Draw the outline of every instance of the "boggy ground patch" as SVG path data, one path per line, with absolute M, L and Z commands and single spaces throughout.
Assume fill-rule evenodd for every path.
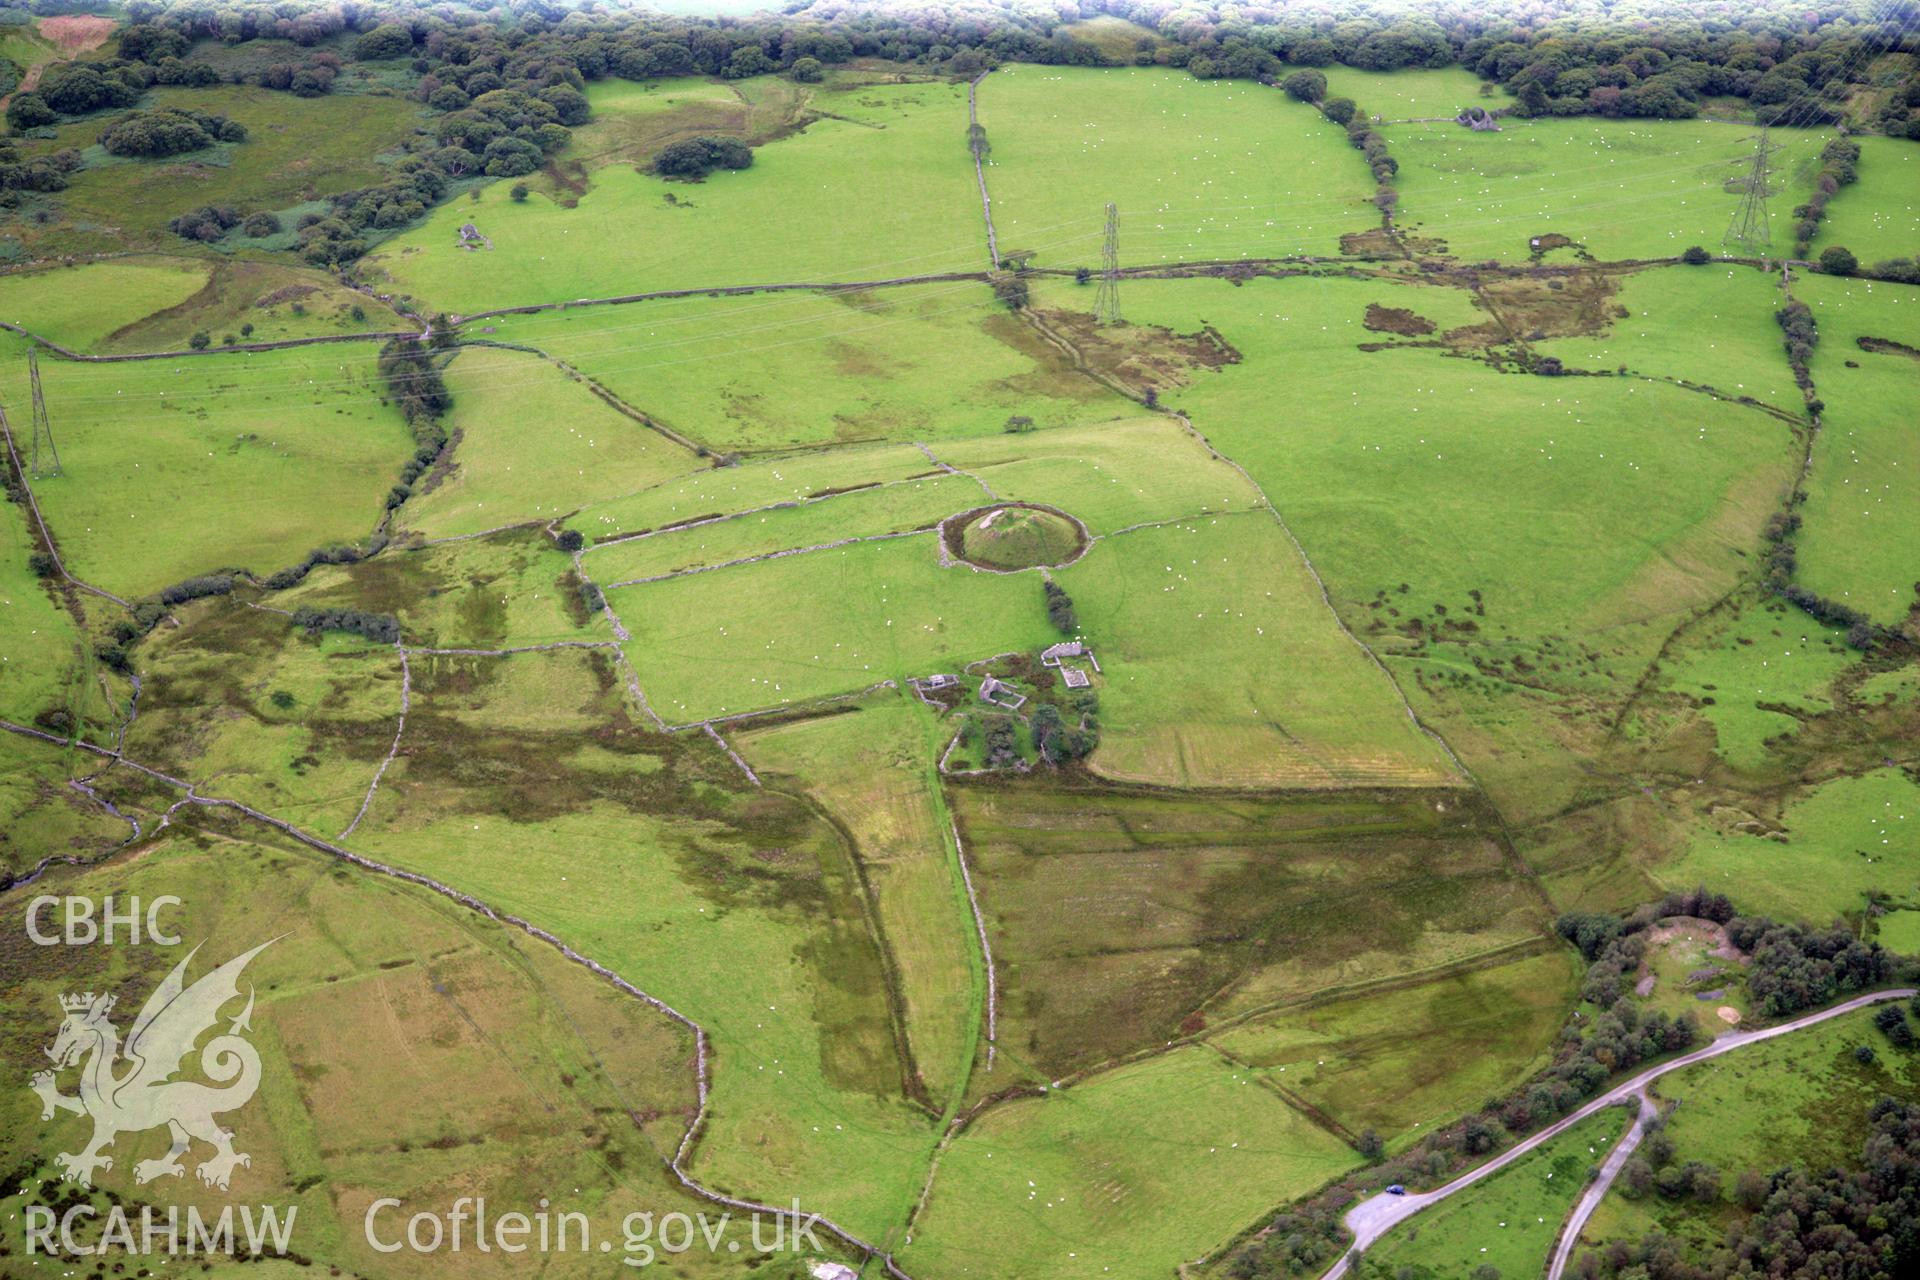
M 1197 372 L 1216 370 L 1242 362 L 1242 355 L 1210 324 L 1186 335 L 1158 325 L 1132 323 L 1114 326 L 1098 326 L 1091 314 L 1079 311 L 1046 309 L 1037 313 L 1047 328 L 1061 335 L 1077 350 L 1088 370 L 1109 376 L 1133 388 L 1163 392 L 1188 385 Z
M 1506 865 L 1490 837 L 1488 814 L 1458 792 L 1408 791 L 1222 799 L 998 781 L 957 784 L 952 797 L 976 876 L 1001 984 L 1000 1044 L 1053 1078 L 1202 1028 L 1214 1020 L 1338 985 L 1410 971 L 1539 933 L 1545 910 Z
M 1407 308 L 1387 307 L 1377 303 L 1369 303 L 1363 321 L 1366 328 L 1373 331 L 1398 334 L 1403 336 L 1418 337 L 1433 333 L 1436 327 L 1433 321 Z
M 1599 271 L 1570 270 L 1565 272 L 1489 275 L 1478 281 L 1478 289 L 1494 318 L 1485 322 L 1448 331 L 1443 338 L 1456 349 L 1494 346 L 1513 341 L 1537 341 L 1599 333 L 1630 313 L 1615 300 L 1620 280 L 1614 273 Z

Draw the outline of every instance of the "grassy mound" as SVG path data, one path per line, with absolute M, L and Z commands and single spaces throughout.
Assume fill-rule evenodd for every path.
M 1081 533 L 1073 522 L 1058 512 L 1026 507 L 998 507 L 979 516 L 967 524 L 962 535 L 962 552 L 968 560 L 991 568 L 1012 570 L 1061 564 L 1073 558 L 1080 545 Z

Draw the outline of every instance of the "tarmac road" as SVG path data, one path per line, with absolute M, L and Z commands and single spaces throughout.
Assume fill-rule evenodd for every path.
M 1503 1168 L 1603 1108 L 1638 1097 L 1642 1113 L 1630 1134 L 1636 1146 L 1649 1104 L 1645 1100 L 1646 1087 L 1661 1076 L 1750 1044 L 1784 1035 L 1877 1003 L 1913 997 L 1914 988 L 1900 988 L 1865 994 L 1772 1027 L 1724 1033 L 1707 1046 L 1643 1071 L 1491 1160 L 1432 1191 L 1395 1196 L 1381 1192 L 1360 1202 L 1345 1215 L 1344 1223 L 1354 1233 L 1354 1244 L 1320 1279 L 1337 1280 L 1346 1274 L 1355 1251 L 1366 1249 L 1397 1224 Z M 1548 1280 L 1557 1280 L 1579 1230 L 1631 1150 L 1624 1138 L 1603 1167 L 1601 1179 L 1582 1196 L 1556 1253 Z

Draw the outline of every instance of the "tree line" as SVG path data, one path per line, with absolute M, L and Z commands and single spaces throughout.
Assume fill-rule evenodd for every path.
M 1692 116 L 1708 96 L 1744 97 L 1764 119 L 1805 125 L 1835 120 L 1846 94 L 1866 80 L 1879 53 L 1920 49 L 1920 39 L 1862 0 L 1808 7 L 1783 0 L 1755 0 L 1735 15 L 1710 0 L 1674 0 L 1656 22 L 1591 8 L 1549 16 L 1521 0 L 1411 14 L 1388 0 L 1305 0 L 1278 10 L 1160 0 L 1082 0 L 1039 9 L 1002 0 L 970 0 L 938 8 L 888 0 L 853 11 L 825 2 L 747 18 L 699 19 L 548 0 L 479 0 L 455 7 L 412 0 L 359 0 L 299 8 L 233 0 L 133 0 L 113 57 L 54 65 L 34 91 L 14 95 L 6 117 L 17 131 L 134 103 L 154 84 L 207 84 L 229 79 L 305 96 L 324 95 L 353 64 L 410 82 L 412 95 L 439 116 L 407 140 L 392 180 L 330 197 L 330 213 L 303 217 L 297 250 L 312 264 L 336 267 L 366 252 L 369 232 L 390 231 L 422 216 L 462 178 L 523 176 L 540 167 L 591 114 L 584 89 L 590 81 L 692 75 L 738 78 L 779 72 L 807 82 L 855 59 L 878 59 L 968 79 L 1003 63 L 1167 66 L 1204 78 L 1242 78 L 1276 85 L 1298 72 L 1340 64 L 1371 71 L 1458 66 L 1516 95 L 1508 109 L 1522 115 Z M 1920 77 L 1905 71 L 1897 84 L 1881 85 L 1871 126 L 1900 137 L 1920 137 Z M 1393 204 L 1392 160 L 1357 107 L 1343 124 L 1374 170 L 1383 211 Z M 1075 36 L 1074 22 L 1104 14 L 1127 18 L 1142 29 L 1132 48 L 1115 50 Z M 217 63 L 206 50 L 270 39 L 302 51 L 299 61 Z M 201 238 L 231 230 L 198 218 L 187 232 Z

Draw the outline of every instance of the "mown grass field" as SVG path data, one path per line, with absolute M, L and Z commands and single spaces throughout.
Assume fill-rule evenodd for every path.
M 485 325 L 494 339 L 526 345 L 567 361 L 667 425 L 717 452 L 947 438 L 997 432 L 1017 413 L 1047 427 L 1110 420 L 1138 412 L 1132 404 L 1073 372 L 1067 360 L 999 304 L 986 284 L 964 281 L 905 288 L 835 293 L 776 293 L 741 297 L 659 300 L 626 306 L 582 308 L 500 318 Z
M 1666 1132 L 1675 1145 L 1676 1161 L 1703 1160 L 1721 1171 L 1723 1190 L 1730 1193 L 1738 1173 L 1750 1169 L 1768 1174 L 1792 1164 L 1811 1171 L 1858 1166 L 1869 1127 L 1869 1110 L 1880 1097 L 1920 1098 L 1920 1063 L 1911 1052 L 1894 1051 L 1872 1024 L 1872 1010 L 1844 1016 L 1779 1040 L 1754 1045 L 1662 1078 L 1655 1087 L 1661 1100 L 1678 1104 L 1669 1114 Z M 1716 1246 L 1744 1212 L 1731 1203 L 1703 1205 L 1651 1195 L 1635 1202 L 1616 1184 L 1599 1206 L 1583 1237 L 1594 1248 L 1613 1238 L 1637 1238 L 1655 1227 L 1687 1242 Z M 1874 1063 L 1860 1063 L 1853 1054 L 1863 1044 L 1876 1050 Z
M 1009 65 L 989 76 L 979 90 L 979 116 L 993 150 L 987 176 L 1001 252 L 1030 251 L 1041 266 L 1099 266 L 1106 202 L 1117 203 L 1120 218 L 1119 257 L 1122 265 L 1336 253 L 1340 235 L 1377 227 L 1372 177 L 1340 128 L 1275 90 L 1240 81 L 1200 80 L 1167 68 L 1096 69 Z
M 1910 258 L 1920 251 L 1920 162 L 1920 151 L 1900 140 L 1870 135 L 1855 138 L 1861 149 L 1857 183 L 1841 189 L 1828 206 L 1813 245 L 1815 253 L 1836 244 L 1850 249 L 1862 263 L 1870 265 L 1891 258 Z
M 184 303 L 204 286 L 208 272 L 202 264 L 188 260 L 153 256 L 0 276 L 0 318 L 45 338 L 77 350 L 89 350 L 129 320 Z M 101 307 L 102 297 L 114 299 L 111 310 Z
M 1920 362 L 1910 352 L 1920 346 L 1920 300 L 1911 289 L 1863 281 L 1814 278 L 1801 281 L 1796 295 L 1809 304 L 1821 332 L 1811 365 L 1817 393 L 1827 406 L 1808 479 L 1803 531 L 1799 540 L 1799 581 L 1824 595 L 1839 599 L 1885 623 L 1898 619 L 1915 603 L 1912 547 L 1920 544 L 1920 436 L 1911 430 L 1911 407 L 1920 391 Z M 1907 347 L 1866 350 L 1860 344 L 1877 338 Z
M 658 1163 L 694 1106 L 691 1038 L 677 1026 L 541 944 L 434 895 L 263 840 L 258 826 L 203 825 L 189 813 L 180 830 L 133 862 L 85 873 L 57 872 L 58 893 L 176 895 L 184 902 L 167 917 L 199 952 L 189 977 L 276 936 L 245 972 L 257 997 L 251 1025 L 264 1067 L 262 1085 L 249 1104 L 223 1117 L 252 1164 L 235 1172 L 231 1194 L 204 1188 L 193 1175 L 134 1186 L 133 1165 L 165 1151 L 164 1129 L 120 1135 L 93 1203 L 109 1192 L 162 1206 L 191 1204 L 210 1214 L 237 1197 L 298 1208 L 292 1250 L 370 1272 L 387 1264 L 366 1242 L 361 1219 L 376 1194 L 442 1205 L 458 1194 L 486 1194 L 494 1206 L 534 1210 L 540 1197 L 559 1195 L 614 1241 L 625 1213 L 695 1208 Z M 20 1014 L 0 1033 L 15 1059 L 37 1058 L 58 1024 L 57 994 L 89 985 L 126 991 L 114 1021 L 128 1026 L 148 992 L 186 952 L 157 947 L 33 948 L 19 924 L 29 895 L 15 893 L 6 900 L 9 979 Z M 78 1150 L 88 1129 L 84 1117 L 42 1123 L 37 1098 L 22 1088 L 0 1104 L 0 1147 L 11 1170 L 28 1169 L 26 1201 L 50 1203 L 54 1150 Z M 508 1274 L 510 1268 L 477 1265 L 468 1252 L 412 1256 L 408 1276 Z M 606 1265 L 603 1256 L 574 1252 L 546 1260 L 554 1274 L 583 1275 Z M 10 1182 L 3 1212 L 18 1212 L 22 1186 Z
M 1588 1171 L 1601 1163 L 1630 1120 L 1629 1111 L 1609 1107 L 1478 1184 L 1429 1209 L 1387 1235 L 1367 1252 L 1363 1274 L 1368 1277 L 1410 1276 L 1417 1280 L 1464 1276 L 1485 1264 L 1504 1276 L 1530 1276 L 1544 1270 L 1560 1226 L 1586 1184 Z
M 1752 125 L 1710 121 L 1612 121 L 1578 119 L 1504 120 L 1499 132 L 1476 133 L 1453 125 L 1397 125 L 1387 131 L 1387 141 L 1400 167 L 1396 180 L 1402 199 L 1395 223 L 1418 236 L 1439 238 L 1459 259 L 1527 260 L 1535 237 L 1564 235 L 1601 260 L 1675 257 L 1690 245 L 1718 246 L 1737 207 L 1740 192 L 1728 185 L 1750 167 L 1754 133 Z M 1771 161 L 1781 207 L 1799 203 L 1811 194 L 1819 150 L 1831 134 L 1824 130 L 1782 130 L 1772 137 L 1779 150 Z M 1792 223 L 1775 217 L 1773 252 L 1791 249 Z M 1550 260 L 1568 260 L 1564 251 Z
M 1219 1051 L 1259 1072 L 1268 1082 L 1310 1102 L 1357 1134 L 1371 1127 L 1393 1147 L 1407 1144 L 1508 1089 L 1546 1061 L 1552 1041 L 1577 998 L 1579 967 L 1563 948 L 1553 947 L 1485 967 L 1257 1018 L 1210 1038 Z
M 1164 1274 L 1224 1242 L 1246 1223 L 1278 1202 L 1301 1195 L 1360 1162 L 1351 1148 L 1260 1087 L 1253 1077 L 1202 1047 L 1176 1050 L 1047 1096 L 1013 1101 L 975 1122 L 942 1156 L 926 1210 L 902 1255 L 904 1264 L 943 1274 L 1043 1275 L 1067 1278 Z
M 503 183 L 479 188 L 479 197 L 444 204 L 420 224 L 383 245 L 367 266 L 431 308 L 469 313 L 489 308 L 666 289 L 790 281 L 851 282 L 983 267 L 986 240 L 967 150 L 965 85 L 919 84 L 827 86 L 813 93 L 808 108 L 833 114 L 813 120 L 803 131 L 758 148 L 751 169 L 716 173 L 700 183 L 669 182 L 620 162 L 589 171 L 585 194 L 566 193 L 572 208 L 543 193 L 516 204 Z M 470 221 L 492 240 L 491 250 L 468 251 L 457 246 L 457 230 Z M 891 197 L 883 201 L 849 201 L 847 192 L 867 187 L 882 174 Z
M 703 465 L 692 452 L 599 399 L 588 385 L 550 362 L 526 352 L 471 347 L 460 352 L 445 374 L 454 407 L 442 424 L 454 439 L 450 463 L 421 478 L 401 515 L 401 526 L 430 538 L 458 536 L 527 521 L 549 522 L 588 504 L 653 486 Z
M 941 670 L 1007 650 L 1037 650 L 1058 636 L 1048 623 L 1039 582 L 1030 575 L 993 575 L 939 564 L 933 533 L 854 545 L 609 591 L 607 598 L 634 638 L 625 648 L 655 709 L 672 724 L 785 706 Z
M 1864 894 L 1874 890 L 1908 902 L 1920 895 L 1920 786 L 1898 769 L 1891 768 L 1825 782 L 1790 801 L 1764 832 L 1701 826 L 1678 861 L 1659 867 L 1655 873 L 1669 887 L 1701 885 L 1729 894 L 1746 911 L 1786 919 L 1805 919 L 1823 925 L 1840 915 L 1864 910 Z M 1726 815 L 1720 826 L 1731 828 L 1739 815 Z
M 124 596 L 135 596 L 223 567 L 243 566 L 263 574 L 300 560 L 311 547 L 365 538 L 381 515 L 383 499 L 414 445 L 397 409 L 383 403 L 372 349 L 351 345 L 104 365 L 41 360 L 42 384 L 64 467 L 62 476 L 38 481 L 35 493 L 74 574 Z M 8 403 L 26 404 L 26 364 L 16 342 L 0 353 L 0 385 Z
M 605 586 L 702 567 L 721 566 L 737 559 L 829 544 L 848 539 L 923 529 L 950 515 L 978 505 L 985 500 L 980 484 L 965 476 L 938 474 L 835 495 L 796 506 L 740 514 L 720 521 L 601 544 L 581 563 L 589 576 Z
M 1110 778 L 1170 785 L 1239 787 L 1392 785 L 1447 786 L 1460 777 L 1442 748 L 1414 724 L 1392 682 L 1353 639 L 1343 633 L 1291 541 L 1267 512 L 1257 510 L 1134 531 L 1097 544 L 1086 558 L 1055 575 L 1074 599 L 1082 631 L 1102 653 L 1103 739 L 1092 765 Z

